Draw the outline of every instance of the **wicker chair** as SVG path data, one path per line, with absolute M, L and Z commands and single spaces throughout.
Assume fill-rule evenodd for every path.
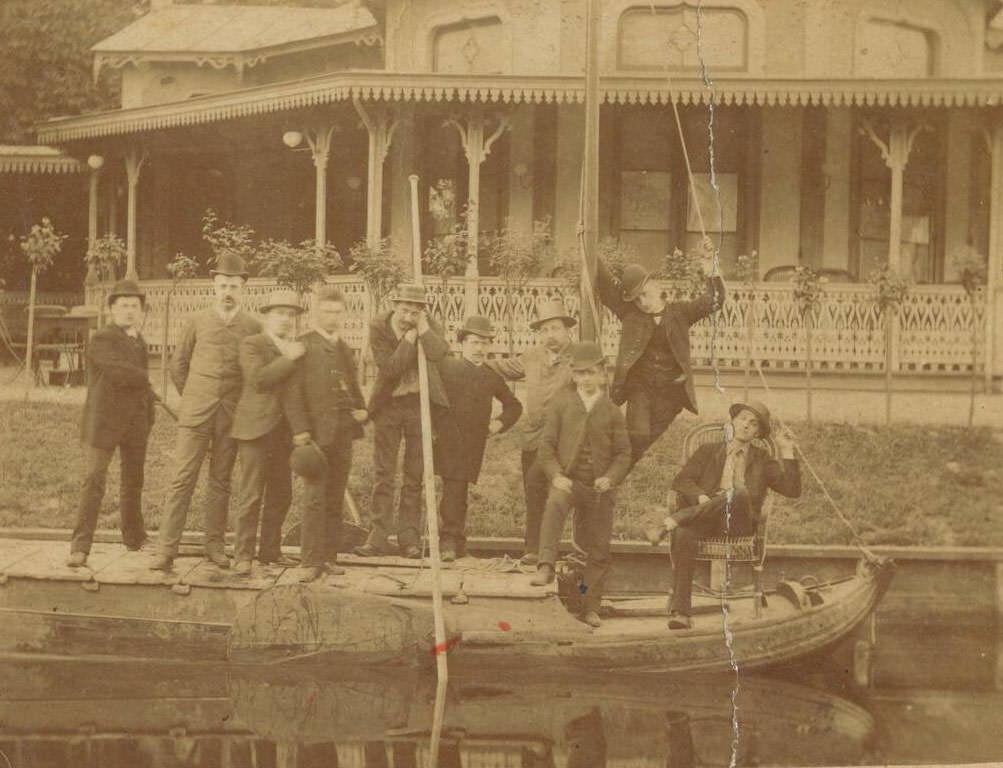
M 755 615 L 759 617 L 764 603 L 762 577 L 767 539 L 767 523 L 772 504 L 772 496 L 768 493 L 762 507 L 755 534 L 748 536 L 729 536 L 711 537 L 699 540 L 697 560 L 711 562 L 711 589 L 721 589 L 724 579 L 726 563 L 751 563 L 753 574 L 754 602 Z M 710 443 L 721 443 L 725 440 L 724 424 L 709 423 L 696 426 L 686 434 L 683 444 L 683 461 L 688 461 L 698 447 Z M 756 439 L 754 444 L 776 458 L 778 451 L 773 439 Z

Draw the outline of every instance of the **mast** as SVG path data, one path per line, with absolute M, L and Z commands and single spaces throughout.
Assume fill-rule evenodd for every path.
M 585 144 L 583 157 L 581 218 L 582 230 L 579 240 L 583 261 L 583 278 L 581 282 L 580 321 L 580 338 L 584 341 L 597 341 L 600 329 L 595 290 L 597 248 L 598 244 L 599 190 L 599 52 L 600 0 L 585 0 L 587 4 L 586 15 L 585 121 Z

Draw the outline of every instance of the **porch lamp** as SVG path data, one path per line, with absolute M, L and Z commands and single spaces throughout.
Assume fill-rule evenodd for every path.
M 94 171 L 100 170 L 103 166 L 105 161 L 102 155 L 92 154 L 87 159 L 87 164 L 90 169 Z
M 282 139 L 284 144 L 291 149 L 298 147 L 301 143 L 303 138 L 302 132 L 292 130 L 291 131 L 287 131 L 283 134 Z

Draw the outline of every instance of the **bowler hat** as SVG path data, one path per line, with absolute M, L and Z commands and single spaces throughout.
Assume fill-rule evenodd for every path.
M 240 257 L 234 254 L 224 253 L 216 259 L 215 265 L 210 271 L 210 277 L 220 274 L 228 276 L 238 276 L 247 279 L 249 274 L 244 260 Z
M 552 319 L 561 319 L 568 328 L 572 327 L 576 324 L 576 320 L 568 315 L 563 300 L 558 297 L 547 297 L 540 300 L 536 306 L 537 314 L 536 319 L 529 324 L 531 329 L 536 330 L 545 322 Z
M 116 282 L 107 298 L 107 303 L 109 307 L 113 304 L 116 299 L 120 297 L 138 297 L 143 304 L 145 304 L 145 295 L 140 289 L 137 283 L 132 280 L 125 279 Z
M 427 299 L 425 289 L 422 285 L 403 283 L 398 285 L 392 298 L 393 302 L 402 302 L 427 305 Z
M 463 326 L 457 331 L 457 337 L 458 341 L 462 342 L 466 336 L 471 334 L 490 339 L 494 338 L 495 332 L 488 318 L 480 315 L 474 315 L 466 318 Z
M 753 400 L 742 403 L 735 403 L 730 406 L 729 410 L 729 414 L 732 418 L 736 417 L 739 412 L 746 409 L 751 411 L 758 417 L 760 424 L 760 432 L 759 437 L 766 438 L 769 436 L 771 429 L 771 416 L 769 410 L 763 403 Z
M 323 476 L 327 469 L 327 459 L 321 448 L 312 440 L 306 443 L 295 447 L 291 453 L 289 461 L 291 469 L 298 475 L 307 479 L 316 480 Z
M 259 312 L 265 313 L 274 308 L 280 307 L 284 307 L 296 310 L 299 314 L 303 312 L 303 308 L 301 304 L 299 295 L 296 291 L 288 289 L 272 291 L 266 303 L 259 307 Z
M 570 366 L 573 371 L 579 371 L 588 369 L 605 363 L 605 356 L 600 346 L 593 342 L 579 342 L 571 345 L 570 352 Z
M 630 264 L 625 267 L 621 280 L 622 296 L 623 300 L 628 302 L 633 301 L 639 296 L 645 284 L 650 278 L 650 274 L 641 264 Z

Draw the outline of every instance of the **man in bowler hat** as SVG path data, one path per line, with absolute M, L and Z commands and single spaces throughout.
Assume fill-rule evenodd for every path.
M 626 476 L 630 467 L 630 446 L 622 413 L 604 392 L 605 360 L 601 348 L 593 342 L 580 342 L 571 348 L 571 367 L 575 389 L 561 393 L 548 405 L 538 459 L 551 484 L 542 524 L 538 567 L 531 584 L 544 585 L 554 581 L 558 547 L 568 511 L 574 506 L 577 523 L 576 541 L 585 551 L 586 561 L 580 585 L 584 598 L 581 619 L 594 628 L 600 625 L 599 610 L 604 584 L 610 569 L 610 544 L 613 521 L 614 489 Z
M 105 489 L 108 466 L 117 447 L 121 464 L 120 509 L 122 537 L 127 549 L 138 550 L 146 540 L 141 504 L 147 443 L 154 416 L 154 397 L 148 377 L 148 357 L 147 346 L 138 329 L 143 313 L 145 296 L 134 281 L 124 280 L 115 284 L 107 300 L 111 322 L 93 335 L 87 347 L 88 388 L 83 414 L 81 435 L 86 451 L 87 468 L 67 565 L 74 567 L 84 566 L 90 550 Z
M 465 555 L 465 525 L 468 502 L 468 486 L 478 480 L 488 437 L 505 431 L 518 420 L 522 412 L 522 405 L 498 373 L 484 365 L 494 334 L 489 318 L 471 315 L 457 333 L 463 357 L 445 359 L 440 365 L 440 371 L 450 407 L 441 412 L 436 428 L 437 434 L 434 449 L 435 471 L 443 480 L 440 514 L 442 521 L 440 536 L 440 557 L 447 563 Z M 501 415 L 492 419 L 493 400 L 498 400 L 502 407 Z
M 422 437 L 419 401 L 418 360 L 419 341 L 428 364 L 429 396 L 432 409 L 447 407 L 449 403 L 437 364 L 447 356 L 449 348 L 438 325 L 426 315 L 427 303 L 424 287 L 412 284 L 402 284 L 397 287 L 393 299 L 393 309 L 376 317 L 370 325 L 370 346 L 378 371 L 369 403 L 368 411 L 375 425 L 374 446 L 374 485 L 372 499 L 372 528 L 367 542 L 353 551 L 358 555 L 368 557 L 392 553 L 388 539 L 393 523 L 393 502 L 398 453 L 401 441 L 405 443 L 403 475 L 397 520 L 398 546 L 401 554 L 410 558 L 420 558 L 421 491 L 423 479 Z
M 293 497 L 289 456 L 292 449 L 291 435 L 282 407 L 282 399 L 287 383 L 304 351 L 304 345 L 292 338 L 296 318 L 303 312 L 298 293 L 292 290 L 273 291 L 259 311 L 264 317 L 264 332 L 242 338 L 238 348 L 242 380 L 242 392 L 236 408 L 231 435 L 236 440 L 240 466 L 236 494 L 237 508 L 235 554 L 235 573 L 249 574 L 255 553 L 262 564 L 293 565 L 281 552 L 281 530 Z M 261 522 L 260 546 L 257 546 L 259 517 Z
M 792 435 L 785 429 L 774 438 L 781 454 L 782 464 L 753 442 L 758 438 L 768 438 L 771 432 L 769 409 L 759 401 L 732 404 L 729 410 L 731 421 L 725 427 L 725 442 L 700 445 L 677 475 L 672 486 L 676 493 L 676 510 L 667 515 L 661 528 L 646 534 L 654 544 L 669 532 L 672 536 L 673 588 L 669 618 L 669 629 L 688 629 L 690 624 L 692 582 L 699 539 L 716 536 L 749 536 L 755 532 L 766 495 L 770 489 L 794 499 L 801 494 L 801 478 Z
M 363 424 L 368 418 L 352 352 L 342 337 L 346 305 L 344 295 L 334 287 L 326 286 L 316 296 L 314 329 L 299 338 L 305 350 L 297 364 L 285 394 L 285 410 L 298 451 L 312 442 L 323 457 L 323 469 L 318 475 L 305 477 L 305 496 L 301 530 L 301 582 L 313 582 L 325 572 L 344 573 L 336 564 L 343 503 L 352 461 L 353 441 L 363 436 Z
M 621 337 L 610 395 L 616 405 L 627 403 L 626 417 L 632 452 L 632 463 L 636 463 L 684 407 L 696 414 L 697 408 L 690 357 L 689 329 L 692 325 L 720 308 L 724 299 L 724 285 L 719 276 L 709 277 L 707 293 L 692 301 L 666 302 L 658 285 L 640 263 L 627 265 L 620 280 L 615 279 L 601 258 L 598 262 L 597 286 L 602 302 L 621 319 Z M 703 269 L 709 273 L 714 267 L 708 260 Z M 712 247 L 708 240 L 705 250 Z
M 210 272 L 214 291 L 214 305 L 193 315 L 188 321 L 170 363 L 170 375 L 181 397 L 174 461 L 175 473 L 159 532 L 159 553 L 150 567 L 155 570 L 169 570 L 177 553 L 199 472 L 208 452 L 209 472 L 204 511 L 205 557 L 222 569 L 230 567 L 224 549 L 231 476 L 238 446 L 231 435 L 233 417 L 242 388 L 239 349 L 241 339 L 261 332 L 260 323 L 239 306 L 248 275 L 243 259 L 224 253 Z
M 526 412 L 521 424 L 521 462 L 526 510 L 525 547 L 522 562 L 527 565 L 537 565 L 540 539 L 540 528 L 550 484 L 537 460 L 540 437 L 543 431 L 546 408 L 556 395 L 572 386 L 569 349 L 572 342 L 571 330 L 577 322 L 567 312 L 563 302 L 558 296 L 541 299 L 536 308 L 536 319 L 529 324 L 538 337 L 538 344 L 516 357 L 491 361 L 489 365 L 507 379 L 524 381 L 526 386 L 525 399 Z

